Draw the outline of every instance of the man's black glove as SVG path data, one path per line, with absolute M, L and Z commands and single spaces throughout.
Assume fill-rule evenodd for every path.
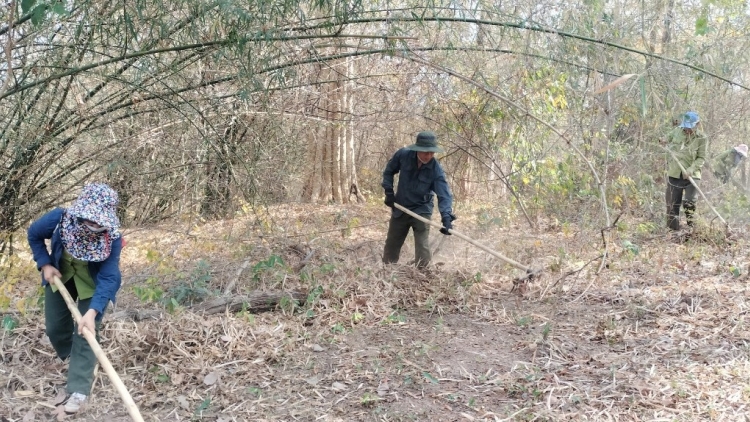
M 441 233 L 445 235 L 450 235 L 452 234 L 448 231 L 453 228 L 452 225 L 452 221 L 456 220 L 457 217 L 452 213 L 448 213 L 442 216 L 442 223 L 443 227 L 440 230 Z
M 395 203 L 395 195 L 393 191 L 386 191 L 385 193 L 385 197 L 384 204 L 389 207 L 393 208 Z

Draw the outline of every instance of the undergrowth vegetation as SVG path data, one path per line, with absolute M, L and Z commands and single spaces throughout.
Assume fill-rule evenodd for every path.
M 430 272 L 422 272 L 407 264 L 413 257 L 411 238 L 406 241 L 400 265 L 384 266 L 379 261 L 387 218 L 380 204 L 354 207 L 324 206 L 310 214 L 307 206 L 195 227 L 188 235 L 168 226 L 127 232 L 128 245 L 123 252 L 124 286 L 103 330 L 103 346 L 143 413 L 160 420 L 175 414 L 194 420 L 282 420 L 314 418 L 326 420 L 451 420 L 469 415 L 476 420 L 599 420 L 604 411 L 628 421 L 664 417 L 687 421 L 710 417 L 711 412 L 696 407 L 710 394 L 710 406 L 727 420 L 744 412 L 735 398 L 747 391 L 748 360 L 742 313 L 748 306 L 744 286 L 748 279 L 745 232 L 736 229 L 732 238 L 709 224 L 705 216 L 691 238 L 668 244 L 661 223 L 624 214 L 609 231 L 582 226 L 570 220 L 540 220 L 540 228 L 528 231 L 492 203 L 458 207 L 457 230 L 541 271 L 539 276 L 510 294 L 513 279 L 523 274 L 460 239 L 432 233 L 433 248 L 443 240 Z M 44 351 L 38 272 L 20 258 L 8 273 L 18 278 L 6 291 L 0 347 L 10 387 L 0 401 L 12 408 L 11 418 L 45 414 L 45 407 L 37 404 L 64 382 L 64 369 Z M 98 376 L 90 417 L 125 418 L 120 401 L 102 373 Z M 272 291 L 302 292 L 298 299 L 282 295 L 270 313 L 253 311 L 253 294 Z M 239 307 L 207 315 L 195 309 L 220 298 L 243 300 Z M 154 311 L 143 320 L 119 315 L 127 310 Z

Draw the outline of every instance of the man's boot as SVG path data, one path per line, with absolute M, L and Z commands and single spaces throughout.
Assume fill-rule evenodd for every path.
M 679 231 L 680 227 L 679 216 L 669 215 L 667 217 L 667 226 L 670 230 L 675 231 Z

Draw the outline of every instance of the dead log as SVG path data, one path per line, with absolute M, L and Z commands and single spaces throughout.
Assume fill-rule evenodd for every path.
M 186 310 L 196 313 L 202 313 L 208 315 L 225 312 L 227 309 L 231 312 L 237 312 L 243 310 L 252 313 L 258 313 L 272 310 L 281 304 L 284 299 L 295 301 L 299 304 L 305 303 L 308 293 L 300 291 L 292 292 L 255 292 L 245 296 L 222 296 L 213 298 L 186 308 Z M 126 309 L 114 312 L 106 319 L 130 319 L 136 321 L 141 321 L 147 319 L 160 319 L 165 310 L 148 310 Z
M 294 300 L 298 303 L 304 303 L 307 297 L 307 292 L 293 291 L 295 292 L 256 292 L 246 296 L 224 296 L 211 299 L 200 303 L 190 308 L 194 312 L 202 312 L 206 314 L 210 314 L 221 313 L 228 309 L 231 312 L 237 312 L 244 309 L 249 312 L 254 313 L 267 311 L 275 309 L 284 299 Z
M 163 310 L 150 310 L 128 309 L 123 310 L 119 310 L 106 317 L 109 319 L 130 319 L 134 321 L 140 321 L 148 319 L 154 319 L 158 320 L 164 312 Z

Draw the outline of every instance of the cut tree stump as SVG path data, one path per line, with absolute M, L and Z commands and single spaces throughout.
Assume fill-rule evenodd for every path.
M 186 308 L 188 310 L 197 313 L 202 313 L 208 315 L 222 313 L 228 309 L 231 312 L 237 312 L 243 309 L 252 313 L 256 313 L 273 310 L 286 298 L 300 303 L 304 303 L 307 297 L 307 292 L 299 291 L 292 292 L 256 292 L 246 296 L 224 296 L 213 298 Z M 114 312 L 107 319 L 131 319 L 135 321 L 139 321 L 147 319 L 160 319 L 164 311 L 162 310 L 134 310 L 129 309 Z

